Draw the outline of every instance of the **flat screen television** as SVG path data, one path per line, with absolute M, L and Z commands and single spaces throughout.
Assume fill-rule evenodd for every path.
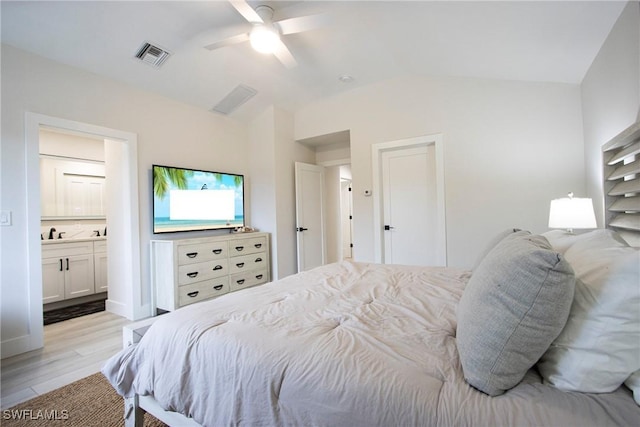
M 153 234 L 177 232 L 224 229 L 229 229 L 244 226 L 244 175 L 224 173 L 158 165 L 153 165 Z

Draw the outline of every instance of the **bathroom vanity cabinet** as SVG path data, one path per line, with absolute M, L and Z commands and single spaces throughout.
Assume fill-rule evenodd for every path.
M 106 240 L 95 241 L 91 240 L 83 241 L 71 241 L 42 244 L 42 268 L 43 300 L 44 304 L 76 298 L 106 291 Z M 99 252 L 95 253 L 94 246 L 97 246 Z

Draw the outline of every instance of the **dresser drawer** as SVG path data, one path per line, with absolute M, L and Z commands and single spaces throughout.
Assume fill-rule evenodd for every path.
M 229 243 L 229 252 L 231 257 L 241 256 L 243 255 L 261 252 L 265 252 L 267 248 L 266 247 L 267 241 L 265 236 L 260 237 L 245 239 L 231 240 Z
M 178 302 L 179 306 L 183 306 L 212 298 L 229 292 L 229 283 L 228 276 L 227 276 L 194 283 L 189 285 L 181 286 L 178 289 Z
M 246 288 L 264 283 L 266 283 L 268 279 L 268 274 L 266 269 L 262 269 L 235 274 L 230 276 L 230 291 L 234 291 Z
M 178 265 L 192 264 L 210 260 L 228 258 L 228 246 L 226 241 L 220 242 L 209 242 L 194 244 L 180 245 L 177 249 L 178 257 L 177 261 Z
M 228 266 L 228 259 L 218 259 L 194 264 L 182 265 L 178 267 L 178 285 L 180 286 L 208 279 L 227 275 L 229 271 Z
M 229 270 L 230 274 L 232 274 L 252 270 L 267 268 L 267 257 L 266 253 L 262 252 L 253 254 L 230 258 L 229 261 Z

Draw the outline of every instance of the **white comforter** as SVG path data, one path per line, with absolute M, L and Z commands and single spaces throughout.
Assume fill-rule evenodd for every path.
M 161 316 L 138 345 L 127 348 L 110 360 L 102 371 L 121 395 L 150 394 L 166 409 L 182 413 L 207 426 L 240 425 L 414 426 L 461 425 L 623 425 L 640 421 L 640 411 L 624 386 L 612 394 L 596 395 L 562 392 L 542 383 L 534 370 L 530 371 L 521 384 L 502 396 L 491 398 L 473 389 L 464 382 L 455 341 L 456 319 L 455 310 L 469 276 L 469 272 L 447 268 L 401 267 L 344 262 L 326 266 L 269 284 L 233 293 Z

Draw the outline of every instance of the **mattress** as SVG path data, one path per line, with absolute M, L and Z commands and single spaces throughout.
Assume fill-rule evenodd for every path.
M 138 344 L 125 349 L 108 361 L 102 371 L 120 395 L 129 397 L 135 394 L 151 395 L 164 409 L 181 413 L 206 426 L 236 425 L 401 426 L 522 425 L 632 425 L 640 419 L 640 409 L 625 386 L 607 395 L 564 392 L 544 383 L 535 369 L 531 369 L 520 384 L 500 397 L 490 397 L 470 387 L 464 380 L 456 346 L 456 307 L 470 276 L 469 271 L 439 267 L 415 267 L 342 262 L 321 267 L 268 284 L 233 293 L 160 316 Z

